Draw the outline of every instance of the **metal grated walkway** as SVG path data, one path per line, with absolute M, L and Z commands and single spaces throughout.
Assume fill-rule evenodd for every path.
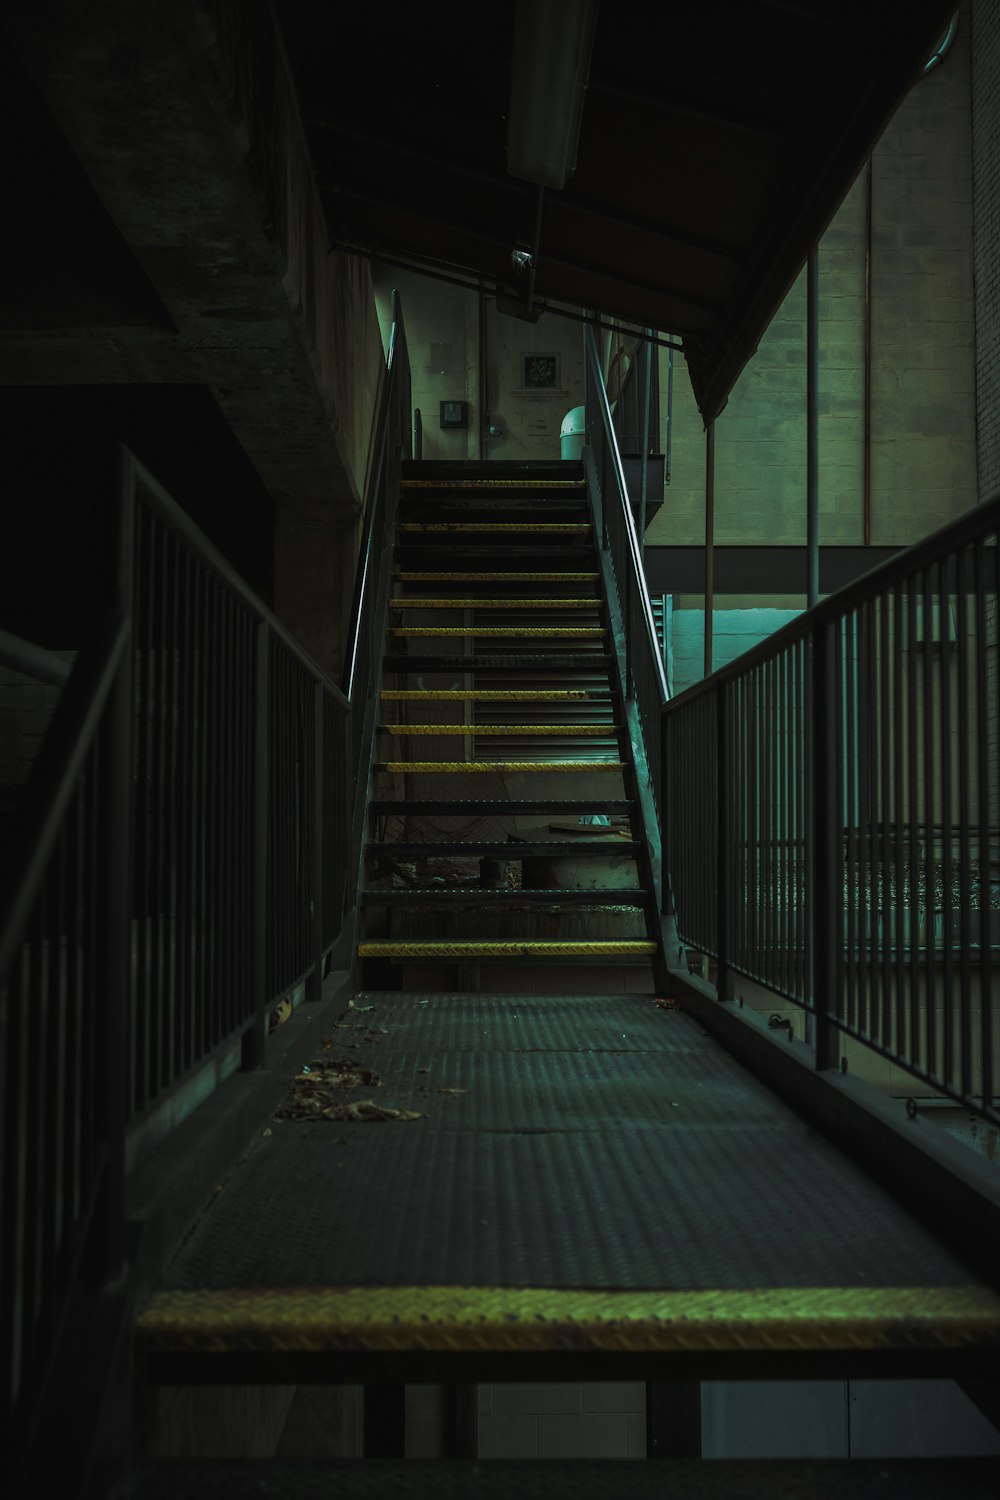
M 523 1357 L 600 1354 L 608 1358 L 695 1360 L 726 1368 L 771 1356 L 801 1366 L 814 1356 L 895 1354 L 910 1367 L 923 1354 L 974 1361 L 1000 1345 L 1000 1299 L 923 1226 L 678 1011 L 662 1010 L 649 995 L 526 996 L 383 993 L 360 997 L 335 1034 L 331 1058 L 381 1077 L 342 1095 L 417 1113 L 420 1119 L 376 1122 L 277 1119 L 217 1196 L 138 1325 L 139 1344 L 163 1377 L 184 1356 L 307 1356 L 344 1374 L 378 1354 L 413 1372 L 452 1355 L 471 1359 L 480 1376 Z

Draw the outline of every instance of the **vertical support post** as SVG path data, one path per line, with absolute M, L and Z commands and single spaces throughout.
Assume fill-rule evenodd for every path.
M 651 340 L 652 330 L 646 329 L 643 400 L 642 458 L 640 498 L 640 521 L 638 537 L 640 556 L 644 555 L 644 540 L 646 525 L 648 494 L 648 467 L 650 439 L 652 367 L 653 347 Z
M 256 628 L 256 650 L 254 704 L 253 812 L 252 841 L 252 985 L 254 1020 L 242 1037 L 241 1064 L 245 1071 L 262 1066 L 264 1060 L 266 1036 L 268 934 L 268 873 L 270 676 L 269 671 L 269 631 L 265 621 L 258 621 Z
M 670 763 L 670 737 L 667 708 L 663 708 L 660 715 L 660 739 L 661 743 L 660 766 L 659 806 L 661 857 L 661 911 L 666 916 L 672 913 L 672 902 L 670 888 L 670 863 L 669 854 L 672 829 L 669 813 Z
M 840 843 L 836 814 L 838 798 L 836 745 L 839 732 L 834 657 L 834 625 L 820 621 L 810 635 L 812 690 L 810 700 L 810 756 L 812 763 L 810 823 L 809 898 L 810 993 L 814 1004 L 816 1068 L 823 1069 L 836 1067 L 836 1035 L 830 1020 L 837 1009 L 836 978 L 839 968 L 835 949 L 840 925 L 836 917 L 843 894 L 840 888 Z
M 811 608 L 817 604 L 819 597 L 819 473 L 818 450 L 818 378 L 819 366 L 818 343 L 818 246 L 814 243 L 809 252 L 807 267 L 807 605 Z
M 716 812 L 717 962 L 717 992 L 719 1000 L 728 1000 L 730 996 L 730 971 L 729 967 L 731 911 L 731 872 L 729 866 L 729 855 L 732 844 L 730 833 L 730 760 L 729 751 L 730 685 L 728 681 L 720 681 L 715 688 L 716 718 L 716 753 L 717 767 Z
M 862 522 L 863 544 L 870 547 L 872 536 L 872 369 L 873 253 L 872 227 L 873 223 L 873 158 L 869 154 L 865 176 L 865 226 L 864 230 L 865 254 L 864 306 L 863 321 L 864 330 L 863 383 L 863 507 Z
M 713 669 L 713 622 L 715 586 L 714 581 L 715 466 L 715 431 L 713 418 L 706 426 L 705 511 L 705 588 L 704 611 L 704 657 L 703 676 L 710 676 Z
M 313 702 L 314 735 L 313 756 L 313 805 L 311 818 L 313 842 L 312 914 L 312 950 L 313 964 L 306 986 L 306 1001 L 319 1001 L 322 997 L 323 967 L 323 901 L 324 855 L 323 755 L 324 751 L 323 716 L 323 686 L 318 680 L 314 685 Z

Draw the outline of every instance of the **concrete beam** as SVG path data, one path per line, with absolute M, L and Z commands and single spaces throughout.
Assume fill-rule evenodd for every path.
M 240 123 L 224 105 L 222 55 L 206 16 L 167 0 L 98 0 L 81 9 L 51 0 L 19 0 L 5 8 L 6 25 L 15 51 L 176 327 L 10 330 L 4 341 L 0 378 L 7 383 L 73 384 L 164 381 L 207 385 L 278 507 L 303 518 L 346 519 L 357 512 L 364 485 L 368 435 L 383 362 L 368 268 L 345 257 L 330 257 L 290 82 L 264 6 L 238 7 L 259 43 L 255 67 L 270 66 L 275 82 L 270 116 Z M 267 136 L 269 158 L 247 157 L 246 140 Z M 249 65 L 248 55 L 229 40 L 226 67 Z M 276 236 L 275 201 L 285 204 Z

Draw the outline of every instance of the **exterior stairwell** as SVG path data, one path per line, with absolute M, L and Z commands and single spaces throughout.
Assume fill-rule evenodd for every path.
M 649 858 L 635 795 L 635 770 L 611 653 L 607 603 L 579 464 L 414 464 L 403 478 L 383 685 L 363 902 L 367 928 L 358 950 L 370 977 L 407 988 L 546 990 L 653 988 L 653 965 L 659 950 Z

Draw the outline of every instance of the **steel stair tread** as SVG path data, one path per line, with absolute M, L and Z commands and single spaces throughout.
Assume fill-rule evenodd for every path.
M 366 890 L 361 893 L 361 904 L 367 907 L 441 904 L 450 905 L 460 903 L 496 905 L 583 904 L 616 905 L 642 907 L 649 905 L 652 895 L 642 887 L 581 889 L 535 888 L 504 889 L 457 887 L 432 887 L 422 889 Z
M 638 840 L 597 840 L 581 838 L 573 841 L 557 840 L 542 840 L 520 843 L 481 840 L 416 843 L 368 843 L 365 852 L 367 858 L 384 857 L 396 860 L 410 860 L 422 858 L 490 857 L 510 861 L 539 857 L 592 857 L 635 858 L 644 847 Z
M 503 760 L 484 760 L 473 761 L 378 761 L 373 764 L 373 771 L 404 775 L 411 774 L 471 774 L 518 773 L 539 774 L 546 773 L 569 774 L 622 772 L 625 768 L 624 763 L 613 759 L 596 761 Z
M 509 724 L 449 723 L 445 722 L 440 724 L 380 723 L 377 732 L 397 737 L 470 736 L 489 737 L 520 736 L 524 738 L 562 736 L 569 738 L 598 738 L 615 739 L 617 726 L 610 722 L 589 724 Z
M 395 958 L 404 960 L 428 958 L 493 958 L 550 958 L 562 960 L 609 958 L 651 958 L 656 950 L 656 941 L 639 939 L 562 940 L 498 938 L 437 940 L 436 939 L 367 939 L 356 946 L 359 957 Z
M 368 811 L 373 814 L 442 815 L 468 816 L 491 809 L 503 814 L 550 815 L 631 813 L 634 804 L 628 799 L 529 799 L 495 801 L 490 799 L 425 799 L 420 801 L 385 799 L 376 799 L 369 802 Z
M 409 656 L 387 653 L 383 660 L 384 673 L 432 672 L 459 673 L 495 672 L 502 671 L 522 673 L 549 672 L 578 672 L 597 675 L 610 669 L 610 656 L 583 652 L 572 654 L 556 654 L 539 652 L 525 657 L 515 655 Z

